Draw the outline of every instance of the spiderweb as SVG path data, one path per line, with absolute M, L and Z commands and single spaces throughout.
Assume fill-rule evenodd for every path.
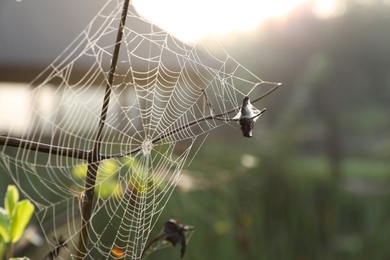
M 122 11 L 122 4 L 115 1 L 109 1 L 87 27 L 54 62 L 49 65 L 30 85 L 31 114 L 30 125 L 19 137 L 33 142 L 12 144 L 13 130 L 2 136 L 6 140 L 0 148 L 0 165 L 11 177 L 25 196 L 36 205 L 36 217 L 49 246 L 47 252 L 55 252 L 59 247 L 58 241 L 63 240 L 68 246 L 60 248 L 57 259 L 77 259 L 82 228 L 82 207 L 86 199 L 85 186 L 90 180 L 87 173 L 90 166 L 97 168 L 95 188 L 91 216 L 88 220 L 88 241 L 83 241 L 86 249 L 84 259 L 111 259 L 115 258 L 140 259 L 152 228 L 162 229 L 156 222 L 180 178 L 181 171 L 196 153 L 209 131 L 227 123 L 232 116 L 228 111 L 238 112 L 244 96 L 253 91 L 275 86 L 276 83 L 265 82 L 247 70 L 237 62 L 218 44 L 212 46 L 201 42 L 191 45 L 182 43 L 167 33 L 136 14 L 132 5 L 128 10 L 126 23 L 122 30 L 123 38 L 113 82 L 100 144 L 100 157 L 92 161 L 88 155 L 96 143 L 97 128 L 101 119 L 101 112 L 118 28 Z M 214 118 L 212 113 L 217 114 L 224 120 Z M 241 133 L 237 129 L 237 135 L 242 138 Z M 209 110 L 212 102 L 214 111 Z

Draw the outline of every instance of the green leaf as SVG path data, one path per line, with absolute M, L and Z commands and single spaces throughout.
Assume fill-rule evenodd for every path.
M 34 210 L 34 206 L 31 202 L 27 200 L 19 201 L 16 205 L 16 211 L 13 218 L 11 222 L 11 231 L 10 229 L 11 237 L 11 242 L 14 243 L 18 241 L 21 237 L 24 231 L 26 226 L 30 220 L 31 217 Z
M 8 185 L 7 191 L 5 196 L 5 200 L 4 205 L 5 203 L 5 209 L 7 212 L 10 218 L 13 216 L 14 212 L 15 206 L 19 199 L 19 193 L 15 185 Z
M 138 165 L 138 161 L 134 158 L 129 156 L 124 156 L 126 157 L 122 157 L 120 160 L 123 165 L 129 168 L 137 168 L 139 164 Z
M 0 236 L 6 244 L 7 243 L 10 241 L 9 223 L 9 220 L 7 212 L 4 208 L 0 208 Z
M 99 177 L 104 179 L 112 175 L 117 172 L 120 166 L 116 160 L 112 159 L 107 159 L 109 160 L 105 160 L 100 163 L 99 166 L 97 174 L 97 178 L 99 178 Z
M 111 197 L 112 196 L 117 197 L 117 194 L 118 184 L 116 180 L 107 180 L 105 181 L 99 185 L 97 185 L 95 190 L 99 195 L 102 199 L 107 199 Z
M 76 179 L 80 179 L 84 180 L 85 179 L 87 174 L 88 164 L 83 162 L 75 166 L 72 170 L 72 176 Z

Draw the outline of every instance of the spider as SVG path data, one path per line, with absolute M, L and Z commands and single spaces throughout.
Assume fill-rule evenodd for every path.
M 208 98 L 206 93 L 202 88 L 202 91 L 204 95 L 211 114 L 212 118 L 225 121 L 237 121 L 241 127 L 241 130 L 244 137 L 252 137 L 252 131 L 254 127 L 254 125 L 257 120 L 266 110 L 265 108 L 261 110 L 260 110 L 256 108 L 252 105 L 248 96 L 244 97 L 242 105 L 237 115 L 230 119 L 228 119 L 222 118 L 218 116 L 214 116 L 214 109 L 212 104 Z

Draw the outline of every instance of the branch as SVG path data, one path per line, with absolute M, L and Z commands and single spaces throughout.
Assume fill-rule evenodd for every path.
M 102 160 L 114 158 L 118 158 L 131 155 L 136 153 L 142 150 L 141 146 L 136 147 L 130 151 L 124 153 L 112 154 L 102 154 L 91 156 L 92 150 L 83 150 L 47 144 L 12 137 L 0 136 L 0 145 L 8 146 L 12 147 L 30 149 L 28 150 L 47 153 L 60 156 L 64 156 L 84 160 L 86 160 L 91 163 L 95 163 Z M 212 115 L 205 117 L 196 119 L 167 133 L 161 135 L 151 140 L 153 144 L 188 128 L 198 123 L 208 120 L 212 120 L 216 119 L 218 120 L 229 121 L 221 117 L 231 114 L 241 108 L 237 107 L 226 112 L 216 115 Z M 278 84 L 267 92 L 251 101 L 253 103 L 258 101 L 269 95 L 279 88 L 282 84 Z
M 55 155 L 68 157 L 86 160 L 89 158 L 91 151 L 65 147 L 52 145 L 39 142 L 36 142 L 28 140 L 12 137 L 0 136 L 0 145 L 25 149 L 32 151 L 42 152 Z
M 239 106 L 223 113 L 222 113 L 215 115 L 210 115 L 206 117 L 196 119 L 184 125 L 174 129 L 171 131 L 161 135 L 151 140 L 151 143 L 154 144 L 166 138 L 184 130 L 194 125 L 207 120 L 215 120 L 213 119 L 222 120 L 226 122 L 228 122 L 232 120 L 223 119 L 222 117 L 230 114 L 234 112 L 235 112 L 241 108 L 241 106 Z M 139 146 L 138 147 L 128 152 L 124 153 L 115 154 L 109 155 L 102 155 L 101 158 L 102 159 L 118 158 L 130 155 L 140 151 L 143 147 Z M 275 91 L 280 87 L 283 85 L 279 82 L 278 84 L 268 91 L 262 95 L 256 98 L 251 102 L 254 103 L 260 100 L 269 95 Z M 264 109 L 263 112 L 265 111 Z
M 91 152 L 91 156 L 88 157 L 88 163 L 87 174 L 85 180 L 85 191 L 84 189 L 85 200 L 82 204 L 82 217 L 81 230 L 77 250 L 77 257 L 82 259 L 86 256 L 89 238 L 90 220 L 92 213 L 92 207 L 94 199 L 95 182 L 99 164 L 101 160 L 100 155 L 103 134 L 103 130 L 105 125 L 112 87 L 115 75 L 115 72 L 119 55 L 120 48 L 123 36 L 123 32 L 125 27 L 127 14 L 130 0 L 124 0 L 121 19 L 118 30 L 110 68 L 103 102 L 102 109 L 97 132 L 93 148 Z
M 253 100 L 250 101 L 253 103 L 254 103 L 260 100 L 269 95 L 275 91 L 280 87 L 282 86 L 282 83 L 277 83 L 276 86 L 275 86 L 267 92 L 262 95 L 258 97 Z

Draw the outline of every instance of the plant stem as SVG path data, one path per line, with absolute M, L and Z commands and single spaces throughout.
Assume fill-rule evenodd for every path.
M 94 199 L 94 192 L 97 172 L 100 161 L 100 153 L 103 135 L 103 131 L 105 124 L 114 78 L 121 44 L 130 0 L 125 0 L 123 5 L 121 21 L 118 30 L 109 73 L 101 113 L 96 138 L 90 156 L 88 156 L 88 166 L 84 193 L 85 199 L 82 205 L 82 215 L 81 231 L 77 251 L 77 256 L 81 259 L 86 256 L 89 237 L 90 220 L 92 212 L 92 207 Z
M 13 254 L 13 246 L 12 242 L 9 242 L 7 246 L 6 246 L 7 248 L 6 259 L 11 259 L 11 258 Z

